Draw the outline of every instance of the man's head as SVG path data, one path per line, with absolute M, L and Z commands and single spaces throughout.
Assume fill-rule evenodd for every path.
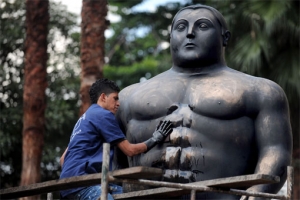
M 181 67 L 191 67 L 202 65 L 210 65 L 216 63 L 223 62 L 224 60 L 223 47 L 226 46 L 231 34 L 227 29 L 227 26 L 223 17 L 217 10 L 211 7 L 203 5 L 195 5 L 186 7 L 178 11 L 173 20 L 172 25 L 170 42 L 171 44 L 171 51 L 175 65 Z
M 115 114 L 119 106 L 119 101 L 118 94 L 120 90 L 118 86 L 112 81 L 107 79 L 100 79 L 93 83 L 89 91 L 91 103 L 94 104 L 96 103 L 105 109 L 109 110 L 110 111 Z

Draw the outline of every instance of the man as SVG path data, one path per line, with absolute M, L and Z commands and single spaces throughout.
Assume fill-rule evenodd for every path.
M 172 125 L 170 121 L 163 121 L 159 123 L 151 138 L 151 136 L 144 142 L 133 144 L 129 143 L 120 129 L 114 116 L 117 111 L 120 104 L 118 96 L 119 88 L 115 83 L 107 79 L 100 79 L 93 84 L 89 92 L 92 105 L 89 108 L 80 118 L 76 124 L 73 130 L 68 147 L 61 158 L 62 171 L 60 177 L 61 178 L 97 173 L 101 172 L 103 148 L 103 143 L 106 142 L 111 144 L 110 156 L 110 170 L 112 165 L 112 158 L 114 153 L 113 146 L 115 145 L 120 149 L 128 156 L 133 156 L 148 151 L 157 144 L 164 141 L 167 135 L 172 132 Z M 95 186 L 77 188 L 61 191 L 61 196 L 64 198 L 75 199 L 98 199 L 101 194 L 101 188 L 99 184 Z M 110 184 L 112 194 L 122 193 L 122 187 L 114 184 Z M 113 199 L 110 193 L 108 195 L 108 199 Z
M 211 7 L 203 5 L 196 5 L 182 8 L 173 19 L 170 38 L 170 45 L 173 62 L 171 69 L 160 74 L 147 81 L 129 86 L 120 92 L 121 105 L 117 115 L 120 125 L 124 130 L 130 142 L 138 143 L 148 138 L 151 134 L 152 127 L 161 119 L 171 120 L 174 124 L 173 131 L 165 143 L 152 149 L 146 154 L 142 154 L 128 159 L 130 167 L 138 165 L 163 168 L 166 172 L 161 180 L 165 181 L 188 183 L 198 181 L 256 173 L 279 175 L 281 180 L 279 184 L 259 185 L 248 188 L 249 191 L 276 193 L 282 186 L 286 179 L 286 168 L 291 162 L 291 154 L 292 140 L 287 99 L 282 89 L 272 81 L 248 75 L 232 69 L 226 66 L 224 55 L 225 48 L 231 36 L 223 17 L 218 11 Z M 239 196 L 216 193 L 204 193 L 197 194 L 197 199 L 239 199 Z

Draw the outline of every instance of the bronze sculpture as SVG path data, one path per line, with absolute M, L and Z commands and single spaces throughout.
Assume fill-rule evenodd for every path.
M 163 119 L 173 121 L 174 127 L 173 132 L 164 144 L 157 146 L 147 153 L 128 159 L 130 167 L 137 166 L 159 167 L 165 170 L 163 181 L 178 182 L 184 183 L 219 178 L 256 173 L 279 175 L 282 181 L 278 184 L 262 185 L 254 186 L 248 189 L 253 191 L 275 193 L 280 189 L 286 178 L 286 168 L 291 162 L 292 140 L 287 99 L 282 89 L 275 83 L 269 80 L 248 75 L 230 68 L 226 64 L 224 56 L 225 48 L 231 36 L 223 17 L 217 10 L 209 6 L 201 5 L 184 7 L 175 16 L 172 23 L 170 43 L 173 65 L 170 69 L 144 82 L 132 85 L 122 90 L 120 94 L 121 104 L 117 117 L 129 141 L 133 143 L 141 142 L 149 138 L 159 120 Z M 215 193 L 198 193 L 196 199 L 238 199 L 238 196 Z M 248 199 L 256 199 L 252 197 Z

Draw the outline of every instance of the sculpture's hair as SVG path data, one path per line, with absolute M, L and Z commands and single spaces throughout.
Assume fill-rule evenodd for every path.
M 217 19 L 221 27 L 222 33 L 223 36 L 228 30 L 226 22 L 223 16 L 219 11 L 212 7 L 200 4 L 195 4 L 197 5 L 193 5 L 185 7 L 179 10 L 174 17 L 171 26 L 171 31 L 172 33 L 175 18 L 177 17 L 180 12 L 186 9 L 192 9 L 194 10 L 202 8 L 210 10 Z
M 91 104 L 93 104 L 97 103 L 98 99 L 103 92 L 105 95 L 109 95 L 111 93 L 115 92 L 119 92 L 120 90 L 118 86 L 112 81 L 105 78 L 97 80 L 95 83 L 93 83 L 89 91 L 90 98 L 91 102 Z

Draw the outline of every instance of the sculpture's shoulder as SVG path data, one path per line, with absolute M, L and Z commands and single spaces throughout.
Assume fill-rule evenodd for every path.
M 264 86 L 278 90 L 278 89 L 281 90 L 281 87 L 276 83 L 271 80 L 264 78 L 251 75 L 229 68 L 224 73 L 225 76 L 233 78 L 233 79 L 243 83 L 246 84 L 247 87 L 252 87 L 250 88 L 258 90 L 265 89 L 261 86 Z
M 246 93 L 245 94 L 248 99 L 251 99 L 256 102 L 256 105 L 269 105 L 281 103 L 286 103 L 287 101 L 285 93 L 281 87 L 278 84 L 271 80 L 265 78 L 253 76 L 242 72 L 231 69 L 226 71 L 226 76 L 237 81 L 237 85 L 240 85 L 240 87 L 243 87 Z
M 140 83 L 137 83 L 133 84 L 129 86 L 126 87 L 120 91 L 119 96 L 121 101 L 127 100 L 125 99 L 129 96 L 130 96 L 133 91 L 135 91 L 136 88 L 138 88 Z
M 278 109 L 282 108 L 283 110 L 287 110 L 288 105 L 288 101 L 285 93 L 283 89 L 276 83 L 268 79 L 262 78 L 257 78 L 257 83 L 255 88 L 257 92 L 256 91 L 258 102 L 258 104 L 263 108 L 265 108 L 269 110 Z

